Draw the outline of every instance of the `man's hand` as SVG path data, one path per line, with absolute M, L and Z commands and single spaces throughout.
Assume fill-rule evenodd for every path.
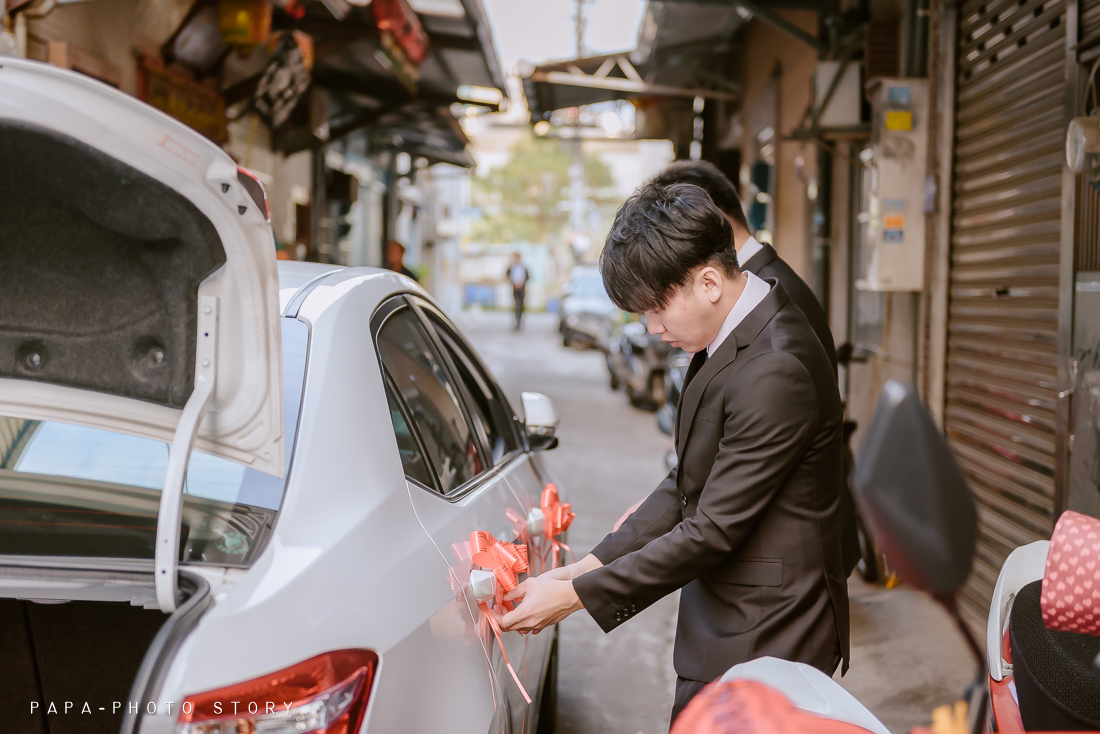
M 527 579 L 504 597 L 507 601 L 522 599 L 513 611 L 506 614 L 500 619 L 500 625 L 505 631 L 538 632 L 561 621 L 574 612 L 583 608 L 570 580 L 549 578 L 545 575 Z

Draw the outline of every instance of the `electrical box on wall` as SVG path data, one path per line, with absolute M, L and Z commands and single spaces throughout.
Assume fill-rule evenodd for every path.
M 871 147 L 862 157 L 871 170 L 868 209 L 859 218 L 867 224 L 861 277 L 856 284 L 858 289 L 872 291 L 919 291 L 923 288 L 925 241 L 925 187 L 927 150 L 929 130 L 927 81 L 919 79 L 877 78 L 867 82 L 873 113 Z

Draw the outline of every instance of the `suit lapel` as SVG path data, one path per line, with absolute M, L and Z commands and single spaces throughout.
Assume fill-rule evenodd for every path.
M 771 287 L 770 292 L 738 325 L 705 363 L 698 359 L 702 367 L 695 367 L 697 373 L 691 374 L 697 360 L 693 358 L 685 383 L 685 388 L 677 416 L 676 456 L 682 457 L 703 394 L 711 379 L 736 359 L 739 349 L 752 343 L 789 298 L 777 280 L 768 277 L 767 281 Z
M 686 373 L 681 391 L 680 399 L 677 411 L 677 419 L 674 425 L 674 445 L 679 446 L 680 422 L 679 417 L 683 408 L 687 391 L 694 378 L 698 373 L 706 361 L 705 357 L 706 351 L 705 350 L 698 352 L 693 355 Z
M 743 269 L 756 275 L 759 275 L 760 271 L 767 265 L 777 258 L 777 252 L 770 245 L 764 244 L 761 249 L 752 257 L 748 260 Z

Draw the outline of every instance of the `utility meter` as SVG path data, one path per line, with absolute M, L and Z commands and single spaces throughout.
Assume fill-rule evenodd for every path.
M 867 84 L 873 115 L 870 155 L 862 156 L 871 170 L 868 210 L 860 216 L 867 226 L 861 278 L 857 281 L 857 289 L 873 291 L 922 291 L 925 253 L 925 188 L 928 135 L 928 84 L 926 80 L 903 78 L 874 78 Z

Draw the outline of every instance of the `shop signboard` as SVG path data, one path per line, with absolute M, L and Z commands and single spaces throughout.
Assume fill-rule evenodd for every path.
M 224 143 L 228 138 L 224 98 L 215 90 L 166 69 L 155 59 L 142 55 L 138 58 L 139 70 L 139 81 L 138 98 L 174 117 L 219 144 Z

